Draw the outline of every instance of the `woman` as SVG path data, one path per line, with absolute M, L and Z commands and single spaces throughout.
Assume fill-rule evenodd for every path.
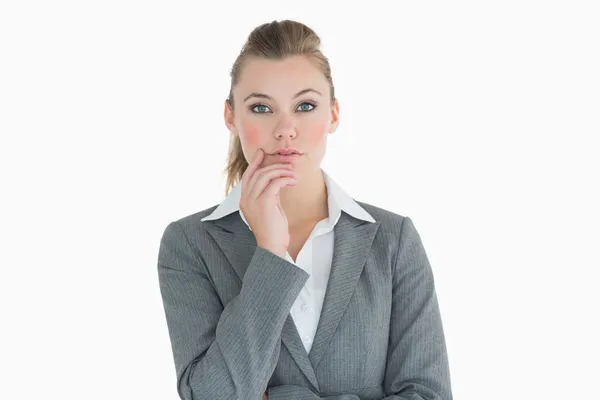
M 323 399 L 439 399 L 452 400 L 447 353 L 431 268 L 419 235 L 411 219 L 353 199 L 320 167 L 326 148 L 327 135 L 335 133 L 340 117 L 328 60 L 321 52 L 318 36 L 304 24 L 287 20 L 260 25 L 251 33 L 231 72 L 231 91 L 225 103 L 224 119 L 233 139 L 227 173 L 226 199 L 218 205 L 169 223 L 162 236 L 158 258 L 159 281 L 175 364 L 180 399 Z

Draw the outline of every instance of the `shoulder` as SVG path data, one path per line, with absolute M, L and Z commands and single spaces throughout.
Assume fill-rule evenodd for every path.
M 382 235 L 392 242 L 399 243 L 403 241 L 416 239 L 420 241 L 420 236 L 411 217 L 402 213 L 392 211 L 375 205 L 356 200 L 354 201 L 368 212 L 380 225 L 378 235 Z
M 194 213 L 176 217 L 172 219 L 163 227 L 164 231 L 163 236 L 172 235 L 176 235 L 193 236 L 202 235 L 205 229 L 203 222 L 201 220 L 212 213 L 218 206 L 218 203 L 205 209 L 194 212 Z
M 391 257 L 394 266 L 398 261 L 403 265 L 410 265 L 415 268 L 423 268 L 431 270 L 425 249 L 420 234 L 412 220 L 409 216 L 394 212 L 366 203 L 357 201 L 357 203 L 373 216 L 373 218 L 381 223 L 379 229 L 378 235 L 381 234 L 386 245 L 386 249 L 395 255 Z
M 380 225 L 380 229 L 387 231 L 395 232 L 400 233 L 403 222 L 409 217 L 403 214 L 386 209 L 372 204 L 357 200 L 354 201 L 371 215 Z
M 182 216 L 175 219 L 173 222 L 177 223 L 183 227 L 195 226 L 202 225 L 202 219 L 211 214 L 218 206 L 218 203 L 205 209 L 195 212 L 191 214 Z

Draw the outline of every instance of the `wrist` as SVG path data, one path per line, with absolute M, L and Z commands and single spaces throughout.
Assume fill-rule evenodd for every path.
M 266 250 L 282 258 L 286 258 L 285 257 L 287 250 L 286 248 L 270 245 L 257 244 L 257 246 Z

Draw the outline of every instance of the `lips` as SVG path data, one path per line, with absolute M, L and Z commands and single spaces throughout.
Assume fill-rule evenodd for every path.
M 278 149 L 273 152 L 272 155 L 289 155 L 296 154 L 300 155 L 301 153 L 301 152 L 294 148 L 286 148 L 282 149 Z

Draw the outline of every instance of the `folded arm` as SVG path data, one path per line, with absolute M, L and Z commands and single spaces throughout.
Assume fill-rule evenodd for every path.
M 442 322 L 435 289 L 433 273 L 420 236 L 410 218 L 405 216 L 402 223 L 399 244 L 394 266 L 392 284 L 392 305 L 388 353 L 383 388 L 385 395 L 381 400 L 452 400 L 449 366 Z M 320 399 L 335 400 L 362 400 L 357 394 L 339 394 L 332 396 L 320 397 L 305 387 L 293 385 L 282 385 L 268 388 L 268 400 L 316 400 Z M 369 395 L 362 398 L 374 398 Z
M 203 256 L 196 253 L 178 222 L 172 222 L 167 226 L 161 239 L 158 261 L 159 282 L 176 370 L 178 392 L 181 400 L 260 399 L 274 370 L 279 358 L 282 328 L 293 304 L 309 276 L 306 272 L 284 259 L 262 248 L 257 247 L 244 276 L 241 292 L 224 307 L 214 288 Z

